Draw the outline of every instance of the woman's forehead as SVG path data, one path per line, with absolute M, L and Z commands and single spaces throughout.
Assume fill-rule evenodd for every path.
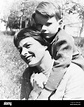
M 40 42 L 32 37 L 26 37 L 28 38 L 22 39 L 19 43 L 19 47 L 23 47 L 23 45 L 28 44 L 35 45 L 36 46 L 40 46 L 42 44 Z
M 29 37 L 22 39 L 19 43 L 19 45 L 20 47 L 27 43 L 28 44 L 32 43 L 36 43 L 36 40 L 35 39 L 31 37 Z

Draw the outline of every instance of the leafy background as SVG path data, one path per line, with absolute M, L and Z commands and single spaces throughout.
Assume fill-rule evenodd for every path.
M 20 99 L 20 91 L 21 87 L 22 75 L 24 71 L 24 70 L 27 66 L 20 57 L 18 52 L 13 43 L 13 37 L 9 36 L 10 35 L 5 35 L 2 33 L 0 33 L 0 100 L 5 99 L 11 99 L 9 100 L 14 99 L 12 100 L 16 99 Z

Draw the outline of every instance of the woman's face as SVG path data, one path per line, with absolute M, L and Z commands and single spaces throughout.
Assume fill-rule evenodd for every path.
M 23 60 L 30 66 L 35 66 L 39 65 L 41 61 L 44 56 L 46 48 L 46 46 L 41 45 L 38 41 L 31 37 L 27 37 L 29 38 L 22 39 L 19 44 L 20 53 Z

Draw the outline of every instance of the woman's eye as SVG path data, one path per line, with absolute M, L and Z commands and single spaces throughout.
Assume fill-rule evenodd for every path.
M 28 44 L 27 43 L 26 48 L 29 48 L 30 46 L 30 44 Z
M 24 44 L 23 47 L 28 48 L 29 48 L 31 44 Z

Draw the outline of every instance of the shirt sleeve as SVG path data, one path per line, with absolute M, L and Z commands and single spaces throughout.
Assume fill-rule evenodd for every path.
M 52 56 L 55 60 L 55 64 L 54 64 L 56 68 L 59 67 L 64 67 L 68 66 L 71 62 L 73 53 L 74 42 L 73 37 L 67 34 L 63 31 L 59 33 L 56 37 L 52 45 L 51 52 Z
M 60 31 L 62 32 L 58 33 L 58 35 L 56 35 L 55 39 L 53 41 L 51 49 L 51 54 L 55 61 L 54 62 L 53 69 L 51 75 L 50 75 L 46 85 L 45 87 L 50 90 L 54 90 L 57 89 L 58 86 L 64 75 L 66 71 L 66 69 L 70 64 L 72 59 L 73 51 L 74 42 L 73 37 L 72 37 L 69 35 L 64 32 L 66 31 Z

